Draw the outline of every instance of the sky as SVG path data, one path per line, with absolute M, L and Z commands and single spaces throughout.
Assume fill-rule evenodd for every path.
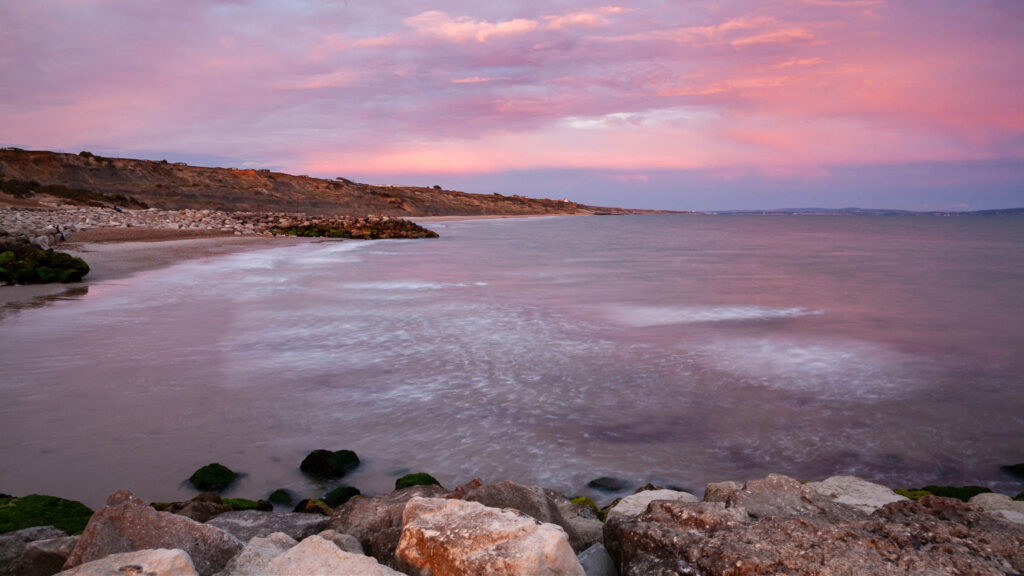
M 1024 0 L 637 0 L 622 4 L 568 0 L 483 2 L 459 0 L 0 0 L 0 145 L 235 167 L 254 167 L 379 184 L 435 185 L 472 192 L 559 198 L 600 205 L 687 210 L 843 207 L 961 210 L 1024 207 Z

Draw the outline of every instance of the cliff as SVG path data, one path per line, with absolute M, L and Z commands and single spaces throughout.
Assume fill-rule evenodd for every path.
M 257 212 L 267 211 L 332 215 L 385 215 L 389 216 L 619 214 L 641 212 L 614 208 L 589 206 L 566 201 L 499 195 L 473 194 L 430 187 L 400 186 L 380 186 L 358 183 L 342 178 L 332 180 L 261 170 L 199 167 L 161 161 L 100 157 L 87 152 L 70 154 L 0 148 L 0 205 L 53 206 L 55 197 L 61 203 L 135 205 L 166 209 L 208 209 Z

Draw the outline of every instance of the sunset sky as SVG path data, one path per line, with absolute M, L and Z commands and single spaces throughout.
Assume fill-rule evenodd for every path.
M 641 0 L 613 5 L 582 1 L 342 0 L 0 0 L 0 145 L 237 167 L 255 167 L 383 184 L 437 185 L 472 192 L 567 198 L 582 202 L 645 208 L 708 209 L 851 206 L 923 209 L 980 209 L 1024 206 L 1024 2 L 1017 0 Z

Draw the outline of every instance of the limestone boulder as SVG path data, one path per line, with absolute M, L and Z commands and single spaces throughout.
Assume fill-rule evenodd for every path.
M 52 526 L 39 526 L 0 534 L 0 576 L 13 576 L 17 574 L 16 569 L 28 545 L 33 542 L 68 536 L 64 532 Z
M 834 476 L 820 482 L 806 483 L 807 487 L 830 499 L 834 502 L 850 506 L 867 514 L 871 513 L 889 503 L 907 500 L 907 498 L 897 494 L 891 489 L 883 485 L 872 483 L 854 476 Z
M 243 543 L 235 537 L 217 527 L 199 523 L 185 517 L 166 512 L 159 512 L 128 491 L 122 490 L 109 497 L 105 505 L 94 513 L 64 566 L 68 569 L 113 554 L 151 549 L 180 549 L 190 556 L 197 572 L 204 576 L 217 572 L 243 548 Z
M 598 543 L 592 546 L 580 554 L 578 558 L 586 576 L 619 576 L 618 571 L 613 560 L 606 549 L 603 544 Z
M 688 574 L 715 576 L 746 574 L 829 575 L 938 575 L 991 576 L 1021 572 L 1024 567 L 1024 528 L 988 517 L 984 512 L 954 500 L 930 497 L 917 501 L 903 501 L 887 504 L 870 516 L 859 513 L 842 517 L 807 509 L 806 514 L 750 516 L 742 508 L 728 508 L 722 503 L 691 503 L 654 501 L 641 516 L 612 518 L 605 524 L 605 543 L 622 576 L 662 576 Z M 791 490 L 783 485 L 783 495 Z
M 191 500 L 180 502 L 172 502 L 161 506 L 160 510 L 183 516 L 199 522 L 206 522 L 215 517 L 226 512 L 230 512 L 232 508 L 224 503 L 219 495 L 214 492 L 203 492 Z
M 252 510 L 228 512 L 221 514 L 207 522 L 207 524 L 221 529 L 233 535 L 241 541 L 246 542 L 255 537 L 264 537 L 277 532 L 283 533 L 298 541 L 326 529 L 330 519 L 324 515 L 289 512 L 267 512 Z
M 639 492 L 623 498 L 612 508 L 608 512 L 605 520 L 621 516 L 635 516 L 645 512 L 650 503 L 657 500 L 664 500 L 686 502 L 696 502 L 700 500 L 695 496 L 686 492 L 662 489 Z
M 834 502 L 830 497 L 825 496 L 794 479 L 783 475 L 772 474 L 764 478 L 746 482 L 743 488 L 730 494 L 726 499 L 726 503 L 729 508 L 742 508 L 751 516 L 756 518 L 769 517 L 792 517 L 820 515 L 839 518 L 845 518 L 862 514 L 854 508 Z
M 412 498 L 403 511 L 403 526 L 396 554 L 397 568 L 413 576 L 454 576 L 472 574 L 486 574 L 496 576 L 532 576 L 563 575 L 584 576 L 584 571 L 570 545 L 564 530 L 553 524 L 542 523 L 515 510 L 490 508 L 479 503 L 454 499 Z
M 742 489 L 743 484 L 735 481 L 725 481 L 721 482 L 711 483 L 706 484 L 703 502 L 718 502 L 725 503 L 732 494 Z
M 1012 498 L 1006 495 L 995 493 L 983 493 L 972 497 L 969 501 L 970 504 L 983 510 L 989 514 L 1017 524 L 1024 524 L 1024 501 L 1013 500 Z
M 197 572 L 188 554 L 178 549 L 153 549 L 114 554 L 89 562 L 80 565 L 60 573 L 59 576 L 196 576 Z
M 338 508 L 331 517 L 328 527 L 338 532 L 352 535 L 359 541 L 365 553 L 375 558 L 383 564 L 393 567 L 395 549 L 401 536 L 403 512 L 409 500 L 415 497 L 439 497 L 448 493 L 442 488 L 437 486 L 415 486 L 374 497 L 355 497 Z
M 16 574 L 20 576 L 50 576 L 61 571 L 64 564 L 78 541 L 79 536 L 65 536 L 67 537 L 56 538 L 31 542 L 26 546 L 17 567 Z
M 374 559 L 364 555 L 345 552 L 329 541 L 315 535 L 307 538 L 296 546 L 276 557 L 267 564 L 265 571 L 257 574 L 269 576 L 349 575 L 370 576 L 404 576 L 397 572 L 380 564 Z
M 355 554 L 364 554 L 361 543 L 354 536 L 328 529 L 316 535 L 333 543 L 344 551 Z
M 500 483 L 484 485 L 475 481 L 469 484 L 459 487 L 448 497 L 477 502 L 492 508 L 512 508 L 541 522 L 559 525 L 566 533 L 575 552 L 581 552 L 601 540 L 602 524 L 591 508 L 584 504 L 574 504 L 569 499 L 555 491 L 535 486 L 528 486 L 506 481 Z
M 298 541 L 283 533 L 273 533 L 263 537 L 255 537 L 249 540 L 241 552 L 229 561 L 225 567 L 217 576 L 246 576 L 266 573 L 267 567 L 272 560 L 298 544 Z

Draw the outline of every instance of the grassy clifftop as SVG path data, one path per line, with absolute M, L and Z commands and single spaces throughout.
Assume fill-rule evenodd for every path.
M 199 167 L 161 161 L 101 157 L 85 152 L 74 154 L 4 149 L 0 151 L 0 200 L 14 203 L 37 202 L 49 191 L 64 189 L 76 192 L 62 196 L 60 202 L 79 203 L 83 191 L 109 197 L 120 195 L 122 199 L 110 202 L 125 204 L 124 197 L 153 208 L 173 209 L 204 208 L 233 211 L 272 211 L 343 215 L 380 214 L 394 216 L 472 215 L 612 214 L 632 213 L 637 211 L 589 206 L 570 202 L 513 196 L 474 194 L 428 187 L 367 185 L 340 178 L 332 180 L 261 170 Z

